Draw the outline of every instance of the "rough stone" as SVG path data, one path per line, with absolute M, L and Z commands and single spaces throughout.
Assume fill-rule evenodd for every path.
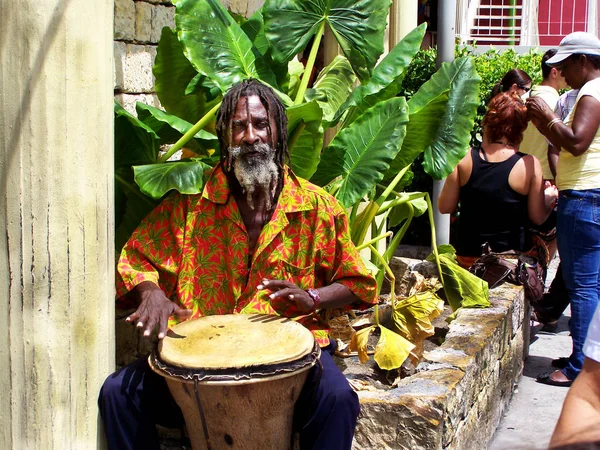
M 361 412 L 353 445 L 353 449 L 372 449 L 376 448 L 478 450 L 486 447 L 510 400 L 516 383 L 521 375 L 523 355 L 522 297 L 520 288 L 511 285 L 490 292 L 492 307 L 487 309 L 462 309 L 451 324 L 445 341 L 439 348 L 425 353 L 424 358 L 417 368 L 417 373 L 401 380 L 394 389 L 358 392 L 361 403 Z M 514 332 L 512 326 L 521 323 Z
M 136 7 L 133 0 L 115 0 L 114 17 L 114 37 L 118 40 L 133 40 L 135 37 L 135 27 Z
M 151 28 L 151 32 L 150 41 L 153 43 L 158 43 L 160 39 L 163 27 L 175 28 L 175 22 L 174 18 L 175 8 L 173 7 L 159 5 L 153 8 Z
M 156 94 L 117 94 L 115 97 L 116 101 L 125 109 L 129 112 L 135 116 L 137 116 L 136 105 L 137 102 L 141 102 L 155 107 L 160 108 L 160 102 Z
M 431 247 L 427 246 L 404 245 L 400 244 L 397 248 L 395 252 L 395 256 L 406 257 L 421 260 L 425 260 L 431 252 Z
M 135 40 L 140 43 L 146 43 L 150 42 L 150 38 L 152 29 L 152 13 L 153 7 L 151 4 L 144 2 L 136 2 Z
M 247 0 L 248 5 L 247 9 L 247 13 L 248 17 L 249 17 L 255 13 L 259 8 L 263 6 L 264 2 L 264 0 Z
M 426 278 L 430 278 L 435 277 L 439 278 L 439 274 L 436 263 L 424 260 L 417 260 L 419 261 L 411 267 L 411 269 L 418 272 Z
M 229 0 L 229 1 L 225 3 L 228 3 L 228 7 L 232 12 L 243 15 L 243 16 L 248 17 L 247 15 L 248 9 L 248 1 L 246 0 Z
M 404 297 L 408 296 L 410 289 L 414 282 L 414 278 L 411 274 L 411 266 L 422 261 L 414 259 L 394 256 L 390 259 L 389 265 L 391 270 L 394 274 L 395 278 L 395 282 L 394 287 L 396 296 L 400 297 Z
M 126 55 L 126 50 L 127 46 L 126 43 L 119 41 L 114 41 L 114 90 L 120 91 L 124 89 L 124 71 Z
M 156 54 L 156 47 L 151 46 L 128 44 L 126 50 L 126 54 L 124 64 L 124 75 L 123 90 L 127 93 L 152 93 L 154 85 L 154 77 L 152 73 L 152 68 Z

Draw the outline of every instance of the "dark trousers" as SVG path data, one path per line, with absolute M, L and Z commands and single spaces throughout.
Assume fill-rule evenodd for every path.
M 554 278 L 548 291 L 539 302 L 536 302 L 533 306 L 537 314 L 539 320 L 543 323 L 554 322 L 559 319 L 569 304 L 569 295 L 562 274 L 562 263 L 560 263 L 557 269 L 555 278 Z
M 147 358 L 142 358 L 109 376 L 101 389 L 98 402 L 105 429 L 109 449 L 138 449 L 148 450 L 159 449 L 159 444 L 156 424 L 174 428 L 183 426 L 183 417 L 172 397 L 163 377 L 156 374 L 148 367 Z M 318 365 L 312 368 L 295 408 L 294 415 L 295 428 L 300 432 L 300 449 L 350 449 L 357 419 L 360 409 L 358 398 L 333 360 L 331 354 L 334 350 L 334 345 L 323 349 L 321 357 L 322 373 Z

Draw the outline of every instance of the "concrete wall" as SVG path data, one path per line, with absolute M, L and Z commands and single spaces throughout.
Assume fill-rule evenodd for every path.
M 0 0 L 0 190 L 2 197 L 0 204 L 0 449 L 89 449 L 101 446 L 96 399 L 101 384 L 114 367 L 113 168 L 113 111 L 112 66 L 113 0 Z
M 361 411 L 356 430 L 353 449 L 375 449 L 478 450 L 485 449 L 512 397 L 513 392 L 522 372 L 524 352 L 524 336 L 528 331 L 522 289 L 511 285 L 505 285 L 490 292 L 491 309 L 463 309 L 451 324 L 443 344 L 438 348 L 425 354 L 416 374 L 401 380 L 397 387 L 386 391 L 360 391 Z

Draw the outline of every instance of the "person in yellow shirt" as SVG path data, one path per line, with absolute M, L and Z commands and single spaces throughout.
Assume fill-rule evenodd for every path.
M 600 299 L 600 39 L 593 34 L 582 32 L 574 32 L 565 37 L 561 42 L 555 55 L 547 61 L 548 65 L 558 68 L 568 84 L 579 91 L 574 108 L 563 122 L 541 98 L 527 98 L 527 106 L 532 121 L 554 146 L 561 148 L 557 170 L 556 183 L 560 193 L 558 205 L 557 224 L 558 249 L 560 253 L 564 279 L 571 302 L 571 320 L 569 325 L 573 342 L 573 349 L 566 366 L 562 369 L 540 375 L 537 380 L 542 383 L 559 386 L 570 386 L 582 369 L 584 358 L 583 347 L 592 318 Z
M 559 91 L 567 87 L 566 81 L 557 68 L 551 67 L 546 62 L 557 53 L 557 49 L 550 49 L 544 53 L 542 57 L 541 66 L 543 80 L 540 84 L 533 87 L 523 98 L 529 97 L 534 98 L 539 97 L 547 104 L 550 109 L 555 110 L 559 97 Z M 544 180 L 554 181 L 554 177 L 550 168 L 548 157 L 548 140 L 537 129 L 531 122 L 526 129 L 520 147 L 522 153 L 530 154 L 536 156 L 540 162 L 542 166 Z

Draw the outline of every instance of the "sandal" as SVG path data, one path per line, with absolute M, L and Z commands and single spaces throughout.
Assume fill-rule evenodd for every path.
M 569 361 L 569 357 L 559 357 L 561 358 L 553 359 L 550 366 L 555 367 L 559 369 L 562 369 L 566 367 Z
M 552 379 L 551 376 L 553 372 L 547 372 L 540 374 L 536 379 L 537 382 L 548 385 L 564 387 L 570 387 L 574 381 L 570 380 L 562 381 Z

